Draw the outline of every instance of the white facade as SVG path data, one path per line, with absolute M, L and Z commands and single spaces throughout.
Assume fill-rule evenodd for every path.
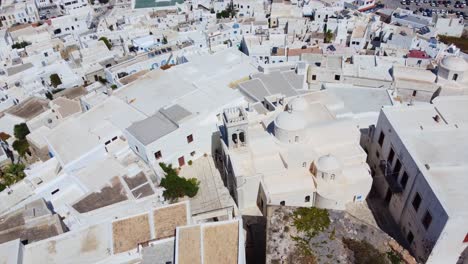
M 265 213 L 266 205 L 311 206 L 333 209 L 343 210 L 346 204 L 364 201 L 371 188 L 372 182 L 367 164 L 365 163 L 366 155 L 359 145 L 359 133 L 352 118 L 340 118 L 335 115 L 340 103 L 326 92 L 317 92 L 298 97 L 286 98 L 282 96 L 266 98 L 263 104 L 258 103 L 251 106 L 246 110 L 239 108 L 228 109 L 224 113 L 224 125 L 221 129 L 224 173 L 229 188 L 236 200 L 240 211 L 246 215 Z
M 0 18 L 2 21 L 3 26 L 9 27 L 17 24 L 32 23 L 38 21 L 38 14 L 37 9 L 33 1 L 26 1 L 3 7 L 0 11 Z
M 412 252 L 419 261 L 430 263 L 456 263 L 458 258 L 467 245 L 466 238 L 468 231 L 462 222 L 466 220 L 468 213 L 465 203 L 467 196 L 465 191 L 468 154 L 466 150 L 468 142 L 466 126 L 468 120 L 463 115 L 468 109 L 468 97 L 439 97 L 431 104 L 423 104 L 400 107 L 384 108 L 375 127 L 369 129 L 369 144 L 365 144 L 369 154 L 369 163 L 374 172 L 374 188 L 387 205 L 392 216 L 406 238 Z
M 462 34 L 464 29 L 464 20 L 455 16 L 452 16 L 440 15 L 436 17 L 435 24 L 435 30 L 436 28 L 438 34 L 441 35 L 457 37 L 461 37 Z
M 85 7 L 88 5 L 88 1 L 84 0 L 60 0 L 60 2 L 58 2 L 58 4 L 60 8 L 68 13 L 69 11 Z

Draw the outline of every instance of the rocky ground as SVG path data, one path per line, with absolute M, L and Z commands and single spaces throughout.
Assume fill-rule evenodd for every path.
M 416 263 L 409 253 L 384 232 L 374 226 L 360 220 L 345 212 L 312 208 L 305 208 L 273 206 L 268 209 L 266 236 L 267 234 L 266 263 L 278 264 L 295 263 L 303 264 L 326 263 L 342 263 L 377 264 Z

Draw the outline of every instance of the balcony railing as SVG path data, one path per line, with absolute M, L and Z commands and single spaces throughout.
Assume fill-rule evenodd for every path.
M 399 171 L 394 172 L 392 168 L 390 163 L 386 160 L 381 160 L 380 163 L 380 168 L 389 186 L 390 190 L 394 193 L 401 193 L 403 190 L 402 186 L 398 183 L 398 179 Z

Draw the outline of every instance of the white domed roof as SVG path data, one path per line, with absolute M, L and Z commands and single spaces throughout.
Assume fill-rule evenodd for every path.
M 309 106 L 307 100 L 302 97 L 298 97 L 293 99 L 288 103 L 288 107 L 294 111 L 300 111 L 302 112 L 307 110 Z
M 330 155 L 321 156 L 317 161 L 317 162 L 316 166 L 318 171 L 329 172 L 334 172 L 340 170 L 341 170 L 341 163 L 333 156 L 329 154 Z
M 304 129 L 306 125 L 306 121 L 305 120 L 302 116 L 301 114 L 292 112 L 281 112 L 276 118 L 274 122 L 275 122 L 275 126 L 282 129 L 290 131 L 294 131 Z
M 458 71 L 466 71 L 468 68 L 468 63 L 463 59 L 459 57 L 453 56 L 448 56 L 444 58 L 441 63 L 441 66 L 449 70 Z

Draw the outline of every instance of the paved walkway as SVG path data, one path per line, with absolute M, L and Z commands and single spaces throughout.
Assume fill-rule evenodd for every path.
M 179 174 L 181 176 L 187 178 L 197 178 L 200 182 L 200 188 L 196 196 L 191 199 L 191 205 L 192 213 L 195 214 L 223 208 L 233 205 L 234 202 L 223 182 L 220 173 L 217 169 L 211 156 L 202 157 L 194 161 L 192 165 L 187 165 L 183 166 Z

